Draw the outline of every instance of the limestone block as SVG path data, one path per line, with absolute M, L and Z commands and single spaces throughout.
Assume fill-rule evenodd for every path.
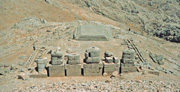
M 107 50 L 104 54 L 105 57 L 109 57 L 113 56 L 113 53 L 108 51 Z
M 76 65 L 72 65 L 66 64 L 65 66 L 66 72 L 66 76 L 81 76 L 81 65 L 80 64 Z
M 99 50 L 95 50 L 91 52 L 88 53 L 90 53 L 89 56 L 92 57 L 99 57 L 100 55 L 100 51 Z
M 105 60 L 106 63 L 113 63 L 113 57 L 106 57 Z
M 47 78 L 47 74 L 32 74 L 28 76 L 31 78 Z
M 65 76 L 65 66 L 63 65 L 53 65 L 48 67 L 50 68 L 48 69 L 49 71 L 49 77 L 60 77 Z
M 124 59 L 122 60 L 124 64 L 134 64 L 135 59 Z
M 97 64 L 83 64 L 83 70 L 84 68 L 83 72 L 84 76 L 101 76 L 102 75 L 103 65 L 104 64 L 101 63 Z
M 37 67 L 37 69 L 39 73 L 44 73 L 42 72 L 46 69 L 45 68 L 47 61 L 46 59 L 36 59 Z
M 136 72 L 137 71 L 137 67 L 135 66 L 121 66 L 121 73 L 125 73 Z
M 69 61 L 70 60 L 80 60 L 80 55 L 76 53 L 71 53 L 73 54 L 68 54 L 67 56 Z
M 88 57 L 99 57 L 100 55 L 100 49 L 96 47 L 90 47 L 86 49 L 85 53 L 88 53 Z
M 59 65 L 63 64 L 63 60 L 53 60 L 52 63 L 52 65 Z
M 95 63 L 99 63 L 100 61 L 100 57 L 89 57 L 84 61 L 88 64 Z
M 119 63 L 119 58 L 117 57 L 113 57 L 113 61 L 115 64 Z
M 80 64 L 80 60 L 69 60 L 68 59 L 67 64 L 73 65 L 78 64 Z
M 114 71 L 118 71 L 118 74 L 120 69 L 120 64 L 118 63 L 119 64 L 109 63 L 111 64 L 107 63 L 103 63 L 104 69 L 104 73 L 107 73 L 109 75 L 113 73 Z
M 123 52 L 122 58 L 125 59 L 135 59 L 135 51 L 132 49 L 125 49 Z
M 61 51 L 57 50 L 52 50 L 51 55 L 51 59 L 52 65 L 61 65 L 63 62 L 63 53 Z

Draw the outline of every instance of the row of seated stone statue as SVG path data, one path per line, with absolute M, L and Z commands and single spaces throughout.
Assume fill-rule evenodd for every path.
M 117 57 L 113 55 L 113 53 L 106 51 L 104 54 L 104 59 L 101 59 L 100 54 L 100 49 L 96 47 L 90 47 L 86 49 L 84 55 L 85 53 L 85 57 L 83 63 L 83 65 L 80 61 L 80 54 L 76 53 L 69 53 L 65 55 L 66 61 L 67 62 L 62 62 L 64 61 L 63 57 L 63 53 L 59 50 L 55 50 L 51 51 L 51 65 L 46 67 L 48 67 L 48 69 L 47 70 L 49 77 L 53 77 L 70 76 L 99 76 L 104 74 L 102 73 L 110 74 L 116 71 L 120 73 L 135 72 L 136 70 L 136 68 L 134 64 L 135 58 L 135 54 L 134 50 L 130 49 L 127 49 L 123 51 L 122 59 L 121 60 Z M 37 62 L 37 68 L 39 73 L 43 73 L 43 71 L 46 71 L 45 69 L 47 61 L 44 59 L 38 59 Z

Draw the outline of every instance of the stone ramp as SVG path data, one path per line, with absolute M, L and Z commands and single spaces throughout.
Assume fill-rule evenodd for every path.
M 37 49 L 33 51 L 27 61 L 25 67 L 28 68 L 31 66 L 35 59 L 38 54 L 39 50 L 40 49 Z

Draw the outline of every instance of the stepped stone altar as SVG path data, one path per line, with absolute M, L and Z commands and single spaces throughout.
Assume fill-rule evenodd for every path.
M 90 24 L 88 25 L 82 25 L 76 28 L 74 32 L 73 38 L 76 40 L 85 41 L 107 41 L 111 39 L 112 38 L 112 34 L 111 29 L 110 27 L 106 27 L 105 25 L 99 24 L 94 25 L 96 24 Z
M 137 71 L 137 67 L 136 69 L 134 62 L 135 62 L 135 51 L 132 49 L 125 49 L 123 52 L 121 66 L 121 73 L 135 72 Z

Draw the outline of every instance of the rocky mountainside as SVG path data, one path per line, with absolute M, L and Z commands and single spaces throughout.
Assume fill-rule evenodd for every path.
M 125 24 L 127 29 L 131 28 L 130 29 L 142 32 L 146 32 L 149 35 L 154 35 L 158 37 L 163 38 L 170 41 L 176 42 L 180 42 L 180 1 L 178 0 L 134 0 L 136 1 L 128 0 L 69 0 L 69 1 L 77 4 L 81 7 L 85 8 L 90 11 L 94 12 L 97 14 L 104 16 L 120 23 Z

